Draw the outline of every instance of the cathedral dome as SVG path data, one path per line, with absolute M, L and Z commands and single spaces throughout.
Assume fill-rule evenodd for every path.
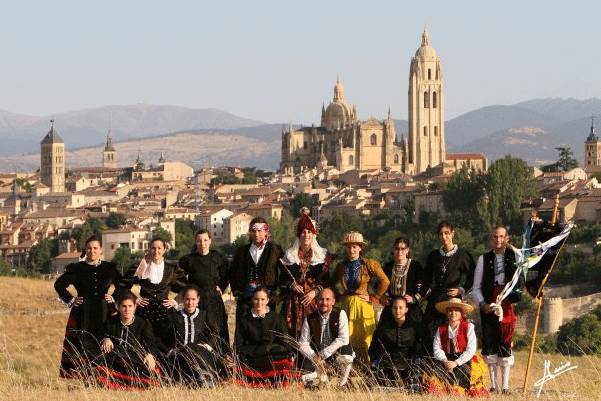
M 355 113 L 351 105 L 345 102 L 344 95 L 344 87 L 338 78 L 334 90 L 334 96 L 333 100 L 326 109 L 322 123 L 322 125 L 329 130 L 333 130 L 338 128 L 342 128 L 350 124 L 355 118 Z
M 434 48 L 430 45 L 430 41 L 429 36 L 427 30 L 424 29 L 422 36 L 422 42 L 421 46 L 417 50 L 414 57 L 426 60 L 432 60 L 437 59 L 437 54 Z

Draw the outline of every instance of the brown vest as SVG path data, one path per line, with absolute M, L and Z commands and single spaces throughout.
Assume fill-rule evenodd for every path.
M 308 316 L 307 319 L 310 330 L 312 340 L 312 344 L 315 349 L 320 350 L 321 346 L 322 329 L 321 316 L 318 311 L 316 311 Z M 334 308 L 330 314 L 329 318 L 329 322 L 330 333 L 332 340 L 338 337 L 339 325 L 340 309 Z

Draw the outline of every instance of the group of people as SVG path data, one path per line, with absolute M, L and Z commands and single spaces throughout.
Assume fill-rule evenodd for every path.
M 112 263 L 101 261 L 101 242 L 92 236 L 86 243 L 85 260 L 68 266 L 54 284 L 62 301 L 71 308 L 64 341 L 60 373 L 65 378 L 83 378 L 111 388 L 158 386 L 167 379 L 191 385 L 210 387 L 226 379 L 248 386 L 286 386 L 294 382 L 316 387 L 337 375 L 340 387 L 347 388 L 353 367 L 382 386 L 403 386 L 407 391 L 450 392 L 476 395 L 488 392 L 483 379 L 488 364 L 491 391 L 509 393 L 509 373 L 514 362 L 511 347 L 516 318 L 511 304 L 520 300 L 519 286 L 498 306 L 495 299 L 516 271 L 516 258 L 510 246 L 507 228 L 496 226 L 491 233 L 492 250 L 481 256 L 476 263 L 468 251 L 454 243 L 455 228 L 446 221 L 438 225 L 441 248 L 431 251 L 424 265 L 412 258 L 408 239 L 401 237 L 394 242 L 392 260 L 383 265 L 363 255 L 366 244 L 360 232 L 347 232 L 342 241 L 346 254 L 338 260 L 317 242 L 317 227 L 305 208 L 297 222 L 295 243 L 285 251 L 271 240 L 267 222 L 258 216 L 249 224 L 249 243 L 236 250 L 231 262 L 211 247 L 211 234 L 206 230 L 197 231 L 195 251 L 172 264 L 163 259 L 168 245 L 161 239 L 152 239 L 148 255 L 122 275 Z M 230 345 L 228 315 L 221 295 L 229 285 L 236 300 L 235 335 Z M 480 310 L 482 357 L 477 354 L 478 343 L 474 325 L 467 317 L 474 307 L 464 300 L 469 291 Z M 140 285 L 139 297 L 130 292 L 133 285 Z M 501 373 L 501 386 L 497 385 L 498 366 Z M 172 291 L 179 295 L 173 300 L 169 295 Z M 73 285 L 76 295 L 67 290 Z

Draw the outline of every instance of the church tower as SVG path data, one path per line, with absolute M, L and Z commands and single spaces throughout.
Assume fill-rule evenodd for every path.
M 50 130 L 46 135 L 41 142 L 41 159 L 40 172 L 41 182 L 50 188 L 50 192 L 65 192 L 64 148 L 64 142 L 57 131 L 54 127 L 54 120 L 51 120 L 51 126 Z
M 106 143 L 105 147 L 103 151 L 103 162 L 102 166 L 105 168 L 117 168 L 117 153 L 112 143 L 112 133 L 110 127 L 107 136 Z
M 411 62 L 408 97 L 409 113 L 408 162 L 409 174 L 418 174 L 424 171 L 429 167 L 434 167 L 444 162 L 446 158 L 444 121 L 444 97 L 442 72 L 440 60 L 435 51 L 430 45 L 430 38 L 425 28 L 422 35 L 422 42 Z
M 601 171 L 601 141 L 596 134 L 596 128 L 594 124 L 594 117 L 591 117 L 591 123 L 590 132 L 585 142 L 585 162 L 584 167 L 587 173 L 593 173 Z

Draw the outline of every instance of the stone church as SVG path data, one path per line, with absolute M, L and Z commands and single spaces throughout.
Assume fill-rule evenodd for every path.
M 440 60 L 435 50 L 430 44 L 428 32 L 424 30 L 421 44 L 411 61 L 408 93 L 409 129 L 407 142 L 404 137 L 398 138 L 390 112 L 385 120 L 377 120 L 373 118 L 364 121 L 358 120 L 356 108 L 347 102 L 344 95 L 344 87 L 338 78 L 334 90 L 333 101 L 326 107 L 322 106 L 321 123 L 319 127 L 290 128 L 282 133 L 282 152 L 280 172 L 288 175 L 298 173 L 304 168 L 333 167 L 342 172 L 350 170 L 371 170 L 375 169 L 395 171 L 415 175 L 437 167 L 445 171 L 465 165 L 486 170 L 486 160 L 482 154 L 459 154 L 447 159 L 445 144 L 443 75 Z

